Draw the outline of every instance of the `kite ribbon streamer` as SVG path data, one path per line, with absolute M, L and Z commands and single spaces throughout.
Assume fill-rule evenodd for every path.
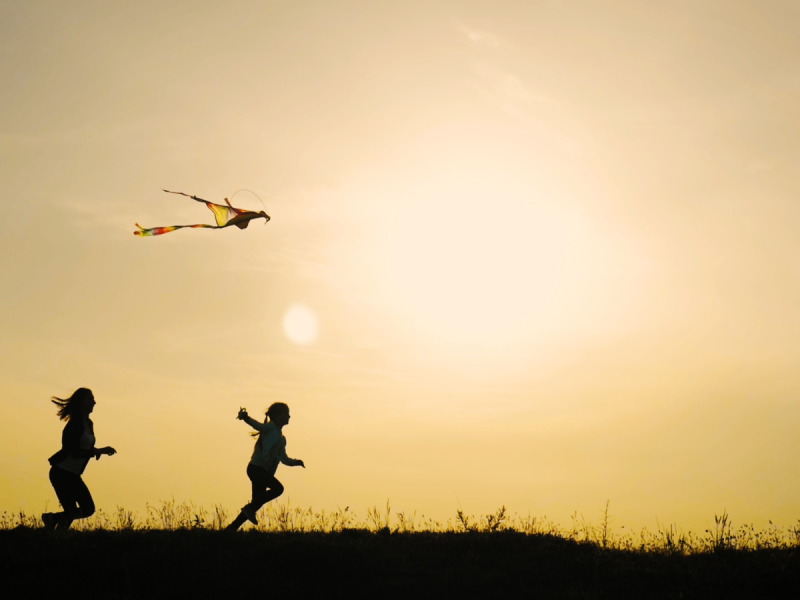
M 216 204 L 200 198 L 179 192 L 164 191 L 168 193 L 172 193 L 186 196 L 196 201 L 204 203 L 214 214 L 217 225 L 201 224 L 168 226 L 164 227 L 144 228 L 137 223 L 138 231 L 134 231 L 133 234 L 141 237 L 161 235 L 182 228 L 203 228 L 220 229 L 234 225 L 241 229 L 246 229 L 252 219 L 265 217 L 265 223 L 270 220 L 270 216 L 264 211 L 255 212 L 236 208 L 231 205 L 226 197 L 225 201 L 227 206 Z
M 133 231 L 134 235 L 142 237 L 160 235 L 174 231 L 181 228 L 208 228 L 217 229 L 221 227 L 205 224 L 185 225 L 167 226 L 163 227 L 145 228 L 141 227 L 137 222 L 136 225 L 139 229 L 138 231 Z

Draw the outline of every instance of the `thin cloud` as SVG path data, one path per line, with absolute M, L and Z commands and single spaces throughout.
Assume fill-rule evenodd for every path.
M 558 132 L 559 122 L 563 126 L 564 116 L 558 102 L 553 98 L 539 91 L 514 72 L 495 67 L 482 60 L 477 60 L 473 68 L 474 75 L 472 83 L 483 96 L 493 105 L 516 120 L 525 124 L 567 151 L 579 153 L 582 149 L 579 144 Z M 492 33 L 480 30 L 453 19 L 453 25 L 464 39 L 476 47 L 509 49 L 509 45 L 507 41 Z
M 483 62 L 477 62 L 474 70 L 482 86 L 498 98 L 502 98 L 527 105 L 539 105 L 542 107 L 551 106 L 555 103 L 543 94 L 539 93 L 515 74 L 495 68 Z
M 758 160 L 750 162 L 747 166 L 747 172 L 754 174 L 767 172 L 771 171 L 775 169 L 775 164 L 769 161 L 763 160 Z
M 234 271 L 269 273 L 288 273 L 306 278 L 319 280 L 328 276 L 331 268 L 326 261 L 326 249 L 320 246 L 308 245 L 301 246 L 288 244 L 284 247 L 276 250 L 267 258 L 262 258 L 249 264 L 241 262 L 220 264 L 219 268 Z
M 61 144 L 71 144 L 79 141 L 78 137 L 69 133 L 28 134 L 24 133 L 4 133 L 0 132 L 0 148 L 5 146 L 10 147 L 26 147 L 47 146 Z
M 501 38 L 493 34 L 467 26 L 456 20 L 454 20 L 454 24 L 458 31 L 472 44 L 486 46 L 494 48 L 500 48 L 506 45 Z
M 581 146 L 557 130 L 563 129 L 565 116 L 556 99 L 539 92 L 517 75 L 513 73 L 498 69 L 483 62 L 477 62 L 474 68 L 475 77 L 473 83 L 478 91 L 493 105 L 515 119 L 536 130 L 538 134 L 543 135 L 553 141 L 560 147 L 571 152 L 581 152 Z
M 110 144 L 116 147 L 130 147 L 141 148 L 147 140 L 141 132 L 152 131 L 164 126 L 166 122 L 160 119 L 137 119 L 111 125 L 71 128 L 34 133 L 22 131 L 0 131 L 0 149 L 4 147 L 38 147 L 80 145 L 80 146 Z
M 72 215 L 71 221 L 74 226 L 82 228 L 99 229 L 108 229 L 112 231 L 118 231 L 126 228 L 132 231 L 135 220 L 129 203 L 120 201 L 106 200 L 96 200 L 81 198 L 71 198 L 58 201 L 59 207 Z
M 512 74 L 506 74 L 502 83 L 502 89 L 506 94 L 512 98 L 527 104 L 546 103 L 546 97 L 535 92 L 527 86 L 516 76 Z

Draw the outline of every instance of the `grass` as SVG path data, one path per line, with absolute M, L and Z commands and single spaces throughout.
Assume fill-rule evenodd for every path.
M 349 507 L 317 511 L 311 508 L 293 507 L 288 503 L 270 503 L 258 512 L 259 526 L 246 524 L 243 529 L 257 532 L 334 533 L 353 530 L 376 533 L 488 533 L 511 532 L 529 535 L 548 535 L 565 540 L 595 545 L 604 549 L 663 554 L 700 554 L 732 550 L 739 551 L 766 550 L 800 550 L 800 520 L 793 526 L 787 528 L 774 525 L 770 520 L 768 529 L 760 530 L 747 524 L 735 527 L 726 511 L 714 517 L 714 527 L 701 533 L 685 532 L 675 525 L 659 526 L 654 532 L 645 528 L 637 532 L 629 531 L 623 533 L 612 530 L 608 503 L 599 524 L 593 524 L 577 513 L 573 514 L 570 527 L 563 528 L 549 519 L 508 513 L 504 505 L 494 513 L 475 517 L 458 510 L 454 518 L 444 522 L 403 512 L 393 514 L 388 501 L 383 509 L 374 506 L 367 509 L 363 519 Z M 144 520 L 137 514 L 120 507 L 112 515 L 99 509 L 91 518 L 74 521 L 73 531 L 132 531 L 223 530 L 235 515 L 217 504 L 209 510 L 189 502 L 178 503 L 172 499 L 148 506 Z M 0 531 L 44 528 L 39 515 L 27 515 L 23 510 L 13 514 L 6 511 L 0 515 Z
M 210 510 L 172 500 L 149 506 L 143 519 L 120 507 L 113 515 L 99 511 L 92 518 L 77 522 L 72 532 L 46 532 L 38 518 L 22 513 L 0 515 L 0 573 L 4 581 L 19 583 L 31 598 L 54 592 L 79 572 L 94 596 L 106 598 L 155 598 L 222 595 L 267 594 L 301 597 L 310 594 L 388 597 L 512 597 L 537 595 L 547 598 L 800 598 L 800 527 L 782 528 L 771 524 L 765 531 L 746 525 L 735 527 L 726 512 L 716 517 L 714 527 L 696 535 L 673 526 L 624 533 L 613 530 L 607 505 L 600 524 L 591 524 L 576 513 L 565 529 L 545 518 L 509 514 L 504 507 L 489 515 L 471 516 L 457 510 L 455 518 L 442 522 L 414 514 L 392 513 L 390 506 L 369 508 L 361 517 L 348 507 L 328 512 L 273 503 L 259 511 L 259 524 L 236 534 L 221 530 L 233 516 L 219 505 Z

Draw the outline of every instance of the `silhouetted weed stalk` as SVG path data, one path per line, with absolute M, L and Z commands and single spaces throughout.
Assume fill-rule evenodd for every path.
M 480 533 L 513 532 L 528 535 L 548 535 L 614 550 L 667 554 L 690 554 L 769 549 L 785 549 L 800 548 L 800 521 L 788 528 L 780 527 L 770 522 L 766 529 L 757 531 L 753 525 L 742 525 L 735 530 L 727 511 L 714 517 L 714 526 L 701 533 L 684 532 L 674 525 L 664 526 L 658 523 L 655 532 L 644 528 L 637 532 L 612 532 L 608 502 L 602 512 L 599 525 L 594 525 L 576 512 L 571 517 L 571 526 L 565 530 L 549 519 L 508 513 L 504 505 L 493 514 L 475 517 L 458 510 L 455 518 L 444 522 L 420 515 L 397 512 L 392 519 L 388 500 L 384 511 L 376 506 L 368 509 L 363 520 L 347 506 L 330 512 L 291 506 L 289 502 L 269 504 L 258 512 L 258 526 L 245 526 L 249 530 L 262 532 L 333 533 L 357 530 L 386 534 L 430 533 Z M 222 530 L 233 516 L 219 504 L 208 510 L 191 502 L 177 503 L 174 498 L 153 506 L 148 504 L 144 521 L 135 513 L 119 506 L 111 515 L 100 509 L 91 518 L 75 521 L 72 528 L 76 531 L 169 531 L 195 529 Z M 3 512 L 0 516 L 0 530 L 43 528 L 40 517 L 20 511 L 16 513 Z

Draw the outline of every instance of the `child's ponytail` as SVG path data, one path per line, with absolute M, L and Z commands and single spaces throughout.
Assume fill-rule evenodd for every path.
M 279 414 L 284 413 L 288 413 L 289 409 L 288 405 L 282 402 L 274 402 L 268 409 L 265 414 L 267 418 L 266 417 L 265 423 L 266 423 L 272 420 Z M 249 433 L 253 437 L 260 438 L 261 433 L 257 431 L 254 431 Z

